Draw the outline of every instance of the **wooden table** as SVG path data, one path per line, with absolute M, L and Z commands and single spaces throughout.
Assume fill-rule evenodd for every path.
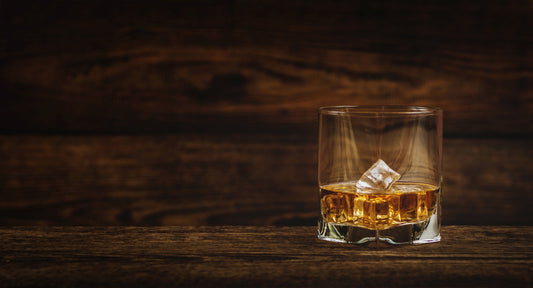
M 200 227 L 4 227 L 0 229 L 0 287 L 38 287 L 42 286 L 67 287 L 151 287 L 172 286 L 195 287 L 364 287 L 525 287 L 533 285 L 533 227 L 444 226 L 442 230 L 443 239 L 441 243 L 412 246 L 394 246 L 375 248 L 322 241 L 317 239 L 315 227 L 204 226 Z

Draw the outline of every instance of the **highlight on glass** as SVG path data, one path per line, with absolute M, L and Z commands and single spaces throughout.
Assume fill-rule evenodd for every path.
M 326 240 L 361 244 L 368 243 L 411 244 L 440 242 L 442 182 L 442 112 L 441 108 L 410 106 L 333 106 L 319 108 L 318 178 L 320 210 L 318 225 L 318 238 Z

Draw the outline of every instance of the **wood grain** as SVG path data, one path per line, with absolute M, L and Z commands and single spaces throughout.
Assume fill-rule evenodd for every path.
M 0 228 L 0 279 L 3 287 L 168 287 L 322 287 L 326 286 L 345 287 L 363 286 L 372 287 L 526 287 L 532 286 L 533 248 L 533 227 L 444 226 L 442 230 L 443 240 L 439 243 L 414 246 L 402 246 L 375 248 L 335 243 L 317 240 L 315 227 L 82 227 L 28 227 Z
M 25 1 L 0 1 L 0 195 L 0 224 L 87 225 L 302 225 L 316 222 L 316 153 L 317 107 L 328 105 L 351 104 L 397 104 L 441 106 L 444 110 L 445 141 L 443 223 L 453 224 L 532 225 L 531 148 L 533 125 L 533 6 L 531 1 L 496 2 L 399 3 L 392 1 L 282 1 L 274 0 L 240 1 L 186 0 L 129 1 Z
M 284 138 L 269 134 L 223 135 L 186 135 L 62 135 L 0 136 L 0 224 L 9 225 L 273 225 L 315 225 L 318 208 L 316 139 L 288 135 Z M 533 221 L 529 210 L 533 205 L 531 177 L 532 140 L 516 139 L 446 139 L 444 145 L 443 224 L 532 225 Z
M 450 1 L 445 4 L 423 3 L 401 4 L 394 2 L 339 1 L 334 3 L 319 1 L 262 1 L 112 1 L 53 1 L 45 3 L 37 1 L 4 1 L 1 8 L 0 85 L 3 95 L 0 131 L 6 133 L 37 132 L 91 132 L 276 131 L 314 131 L 317 110 L 320 106 L 346 104 L 400 104 L 441 106 L 445 111 L 445 134 L 450 135 L 531 135 L 533 131 L 533 36 L 529 28 L 533 26 L 531 1 L 485 1 L 479 5 L 460 1 Z

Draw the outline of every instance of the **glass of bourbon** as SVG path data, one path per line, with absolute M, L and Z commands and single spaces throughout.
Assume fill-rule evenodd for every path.
M 318 238 L 326 240 L 360 244 L 369 243 L 410 244 L 440 242 L 442 175 L 442 112 L 441 108 L 410 106 L 333 106 L 319 108 L 318 182 L 319 186 L 320 217 L 318 223 Z

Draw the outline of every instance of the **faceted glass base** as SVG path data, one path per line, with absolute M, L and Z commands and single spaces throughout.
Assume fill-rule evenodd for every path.
M 382 230 L 373 230 L 355 226 L 351 226 L 326 222 L 323 218 L 320 218 L 318 224 L 318 238 L 324 240 L 339 242 L 361 244 L 372 242 L 382 242 L 390 244 L 418 244 L 439 242 L 441 238 L 440 233 L 440 224 L 437 215 L 435 214 L 425 221 L 417 223 L 398 226 Z

